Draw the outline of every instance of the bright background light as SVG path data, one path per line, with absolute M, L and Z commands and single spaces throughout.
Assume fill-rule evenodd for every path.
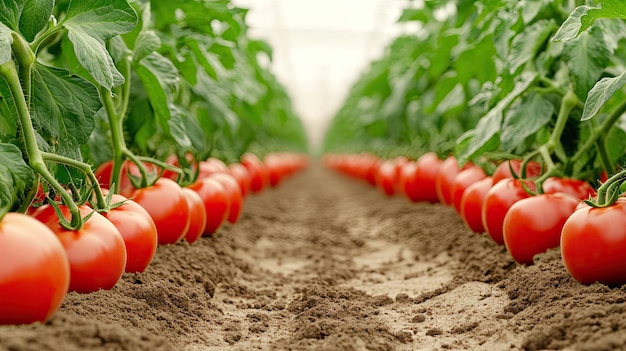
M 403 9 L 408 6 L 411 0 L 232 0 L 236 6 L 250 9 L 247 19 L 250 30 L 250 36 L 267 40 L 274 50 L 272 70 L 286 87 L 293 101 L 295 110 L 302 120 L 307 131 L 312 148 L 319 147 L 325 130 L 329 122 L 344 100 L 349 88 L 372 60 L 381 57 L 385 46 L 395 37 L 408 29 L 396 23 Z

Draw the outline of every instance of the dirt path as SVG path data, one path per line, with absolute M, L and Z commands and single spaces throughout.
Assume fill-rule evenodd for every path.
M 0 326 L 0 351 L 51 350 L 385 350 L 626 350 L 626 288 L 610 289 L 600 285 L 582 287 L 566 274 L 556 250 L 543 255 L 534 267 L 515 266 L 504 251 L 487 238 L 468 232 L 452 209 L 438 205 L 412 204 L 399 197 L 388 199 L 375 190 L 319 168 L 315 167 L 274 189 L 248 199 L 241 222 L 191 246 L 183 243 L 159 248 L 154 262 L 144 274 L 126 275 L 113 290 L 86 295 L 70 294 L 55 317 L 47 325 Z

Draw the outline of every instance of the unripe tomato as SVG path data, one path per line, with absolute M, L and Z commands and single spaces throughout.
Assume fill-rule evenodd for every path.
M 118 229 L 108 220 L 98 213 L 93 213 L 80 230 L 73 231 L 63 228 L 59 223 L 57 215 L 52 205 L 47 204 L 40 207 L 33 213 L 33 217 L 40 221 L 51 229 L 60 240 L 66 252 L 70 267 L 70 283 L 69 290 L 81 293 L 88 293 L 97 291 L 101 289 L 107 290 L 113 288 L 124 272 L 127 256 L 124 240 Z M 81 216 L 84 217 L 94 211 L 89 206 L 79 206 Z M 70 220 L 71 216 L 68 206 L 59 205 L 61 212 L 66 219 Z
M 60 241 L 50 229 L 39 221 L 27 215 L 16 213 L 7 213 L 0 223 L 0 324 L 29 324 L 37 321 L 45 322 L 58 310 L 68 290 L 70 282 L 70 267 L 67 255 Z

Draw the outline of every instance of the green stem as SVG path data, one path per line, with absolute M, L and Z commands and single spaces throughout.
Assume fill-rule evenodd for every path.
M 12 47 L 15 58 L 19 66 L 19 76 L 22 85 L 21 89 L 23 92 L 27 106 L 30 107 L 32 66 L 34 65 L 36 58 L 34 53 L 22 37 L 16 33 L 12 33 L 13 41 Z
M 563 97 L 555 126 L 550 137 L 548 141 L 549 146 L 552 148 L 560 144 L 560 140 L 568 119 L 570 114 L 572 110 L 576 107 L 579 100 L 573 91 L 568 90 Z
M 99 185 L 98 180 L 92 170 L 90 165 L 67 157 L 51 153 L 42 152 L 42 158 L 46 161 L 54 162 L 60 164 L 68 165 L 80 170 L 88 177 L 90 182 L 93 186 L 93 190 L 95 191 L 96 199 L 97 209 L 105 209 L 108 205 L 105 197 Z
M 54 25 L 41 35 L 36 37 L 34 41 L 29 45 L 32 52 L 38 52 L 41 45 L 57 34 L 64 29 L 63 26 L 54 24 Z
M 24 95 L 15 63 L 12 59 L 0 66 L 0 73 L 8 83 L 10 91 L 18 112 L 18 118 L 28 160 L 30 166 L 37 174 L 41 175 L 63 200 L 63 201 L 70 211 L 71 215 L 71 221 L 69 222 L 62 216 L 59 217 L 59 222 L 65 229 L 72 230 L 77 230 L 82 227 L 83 221 L 78 207 L 70 195 L 53 176 L 45 165 L 41 150 L 39 150 L 33 125 L 31 119 L 27 101 Z
M 610 130 L 619 119 L 626 111 L 626 99 L 604 120 L 600 128 L 593 128 L 591 134 L 579 150 L 570 158 L 573 160 L 577 160 L 594 145 L 599 146 L 598 150 L 601 154 L 603 165 L 608 173 L 613 171 L 613 167 L 610 163 L 606 149 L 605 139 Z M 605 155 L 602 155 L 603 151 Z M 606 164 L 607 160 L 609 164 Z

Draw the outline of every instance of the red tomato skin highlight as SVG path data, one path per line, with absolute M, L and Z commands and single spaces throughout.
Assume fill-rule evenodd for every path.
M 190 222 L 187 232 L 184 238 L 189 244 L 196 242 L 201 237 L 206 226 L 207 216 L 202 199 L 194 190 L 187 188 L 182 188 L 183 194 L 184 194 L 189 206 Z
M 157 229 L 158 241 L 159 245 L 173 244 L 182 239 L 185 235 L 189 225 L 189 210 L 187 201 L 182 193 L 181 187 L 177 183 L 170 179 L 164 178 L 160 178 L 151 186 L 145 188 L 135 189 L 130 198 L 144 208 L 151 216 Z
M 82 228 L 78 231 L 68 231 L 58 223 L 58 218 L 52 206 L 43 204 L 32 216 L 39 220 L 54 232 L 66 251 L 70 266 L 70 280 L 69 291 L 74 291 L 80 293 L 91 293 L 101 289 L 106 290 L 113 288 L 124 272 L 127 258 L 125 243 L 118 229 L 108 220 L 98 213 L 93 213 L 89 220 L 85 221 Z M 78 206 L 82 217 L 94 211 L 87 206 Z M 69 209 L 65 206 L 59 206 L 66 219 L 70 219 Z
M 127 255 L 127 259 L 125 268 L 125 272 L 130 273 L 143 272 L 149 265 L 155 255 L 158 243 L 158 237 L 156 225 L 148 212 L 141 206 L 135 202 L 126 198 L 122 195 L 114 194 L 112 198 L 112 203 L 124 201 L 124 204 L 109 211 L 101 214 L 115 225 L 124 239 Z
M 561 232 L 561 253 L 565 267 L 569 274 L 579 282 L 586 285 L 598 282 L 611 286 L 620 286 L 626 283 L 626 261 L 625 257 L 626 247 L 626 201 L 619 201 L 608 207 L 602 208 L 584 207 L 574 212 L 566 221 Z
M 450 156 L 445 159 L 441 165 L 437 174 L 436 181 L 436 188 L 437 196 L 439 200 L 442 204 L 448 205 L 452 205 L 452 187 L 453 181 L 456 176 L 461 170 L 455 157 L 454 156 Z
M 492 186 L 492 178 L 488 176 L 467 187 L 461 198 L 460 207 L 460 215 L 466 225 L 475 233 L 483 233 L 485 230 L 482 220 L 482 208 L 486 194 Z
M 499 245 L 504 245 L 503 230 L 503 223 L 505 215 L 511 206 L 516 202 L 530 196 L 523 188 L 520 179 L 506 178 L 491 187 L 491 189 L 486 193 L 481 213 L 483 225 L 486 231 L 494 241 Z M 532 190 L 534 190 L 534 183 L 530 182 L 524 183 Z
M 39 321 L 44 322 L 50 319 L 59 308 L 69 288 L 70 280 L 70 267 L 67 255 L 60 241 L 48 227 L 30 216 L 17 213 L 7 213 L 0 223 L 0 324 L 28 324 Z
M 561 193 L 554 194 L 543 194 L 519 200 L 511 206 L 505 216 L 503 224 L 503 238 L 507 249 L 516 262 L 521 264 L 532 265 L 534 256 L 549 249 L 558 247 L 560 243 L 561 231 L 565 222 L 574 211 L 579 202 L 577 198 L 569 194 Z

